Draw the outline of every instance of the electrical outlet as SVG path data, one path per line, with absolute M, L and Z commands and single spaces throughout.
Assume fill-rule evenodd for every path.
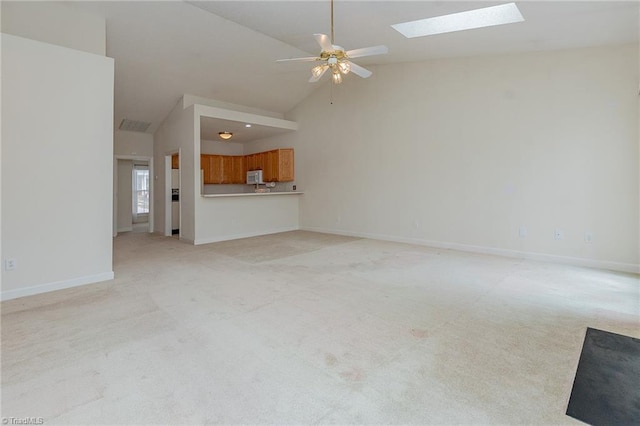
M 526 238 L 528 234 L 528 231 L 526 227 L 522 226 L 519 229 L 519 237 L 522 238 Z
M 554 239 L 557 240 L 562 240 L 564 237 L 564 235 L 562 231 L 556 229 L 554 232 Z
M 5 262 L 5 270 L 9 271 L 14 270 L 17 268 L 17 263 L 16 259 L 6 259 Z
M 593 241 L 593 233 L 589 232 L 586 232 L 585 235 L 585 242 L 588 243 L 592 243 Z
M 297 185 L 293 185 L 293 191 L 296 191 L 297 187 Z

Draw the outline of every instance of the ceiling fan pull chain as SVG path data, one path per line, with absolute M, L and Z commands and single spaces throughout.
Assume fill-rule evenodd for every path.
M 333 91 L 334 87 L 333 89 L 334 84 L 330 84 L 330 105 L 333 105 Z

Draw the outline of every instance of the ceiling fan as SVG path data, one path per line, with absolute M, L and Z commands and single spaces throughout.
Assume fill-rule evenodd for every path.
M 351 72 L 363 78 L 367 78 L 371 76 L 372 72 L 350 61 L 350 59 L 367 56 L 370 56 L 388 53 L 388 48 L 383 45 L 376 46 L 345 51 L 343 47 L 334 44 L 333 0 L 331 0 L 331 37 L 324 34 L 313 34 L 321 48 L 320 56 L 285 59 L 280 59 L 275 62 L 286 62 L 297 61 L 322 62 L 311 70 L 312 75 L 308 82 L 317 82 L 325 74 L 327 70 L 331 70 L 332 79 L 335 84 L 342 83 L 342 76 Z

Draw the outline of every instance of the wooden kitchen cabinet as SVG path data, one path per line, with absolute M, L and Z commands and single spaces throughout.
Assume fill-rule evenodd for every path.
M 202 172 L 202 175 L 203 183 L 207 183 L 208 180 L 210 176 L 210 170 L 208 160 L 208 155 L 202 154 L 200 156 L 200 168 Z
M 233 183 L 233 156 L 222 156 L 222 183 L 229 184 Z
M 244 156 L 246 164 L 246 170 L 248 171 L 259 170 L 263 169 L 260 163 L 260 154 L 251 154 L 249 155 Z
M 203 154 L 201 156 L 201 168 L 204 172 L 203 174 L 204 184 L 242 184 L 246 183 L 246 172 L 253 170 L 263 170 L 263 182 L 287 182 L 295 180 L 294 165 L 294 152 L 293 148 L 284 148 L 243 156 L 230 156 Z
M 295 177 L 294 168 L 294 152 L 292 148 L 288 148 L 269 151 L 263 153 L 263 178 L 265 182 L 284 182 L 293 181 Z
M 201 154 L 201 168 L 204 172 L 203 174 L 204 184 L 218 184 L 223 183 L 224 174 L 223 171 L 223 160 L 224 156 L 220 155 L 215 155 Z
M 276 182 L 276 168 L 275 168 L 277 160 L 277 153 L 274 151 L 269 151 L 260 153 L 263 173 L 263 182 Z
M 284 149 L 279 149 L 278 152 L 277 175 L 277 181 L 282 182 L 289 182 L 295 180 L 294 157 L 294 152 L 293 148 L 286 148 Z
M 244 184 L 246 180 L 245 161 L 243 156 L 222 156 L 222 166 L 223 174 L 222 183 L 231 184 Z
M 177 154 L 173 154 L 171 159 L 172 169 L 179 169 L 179 155 Z
M 232 183 L 237 184 L 246 184 L 246 164 L 244 156 L 234 156 L 233 159 L 232 179 Z

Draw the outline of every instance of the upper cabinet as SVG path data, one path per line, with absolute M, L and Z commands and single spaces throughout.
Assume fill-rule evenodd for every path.
M 233 184 L 244 184 L 246 179 L 246 175 L 245 160 L 244 156 L 223 156 L 223 167 L 222 165 L 223 172 L 222 183 Z
M 242 184 L 246 183 L 246 170 L 247 172 L 246 163 L 246 158 L 243 156 L 235 156 L 231 158 L 233 158 L 232 172 L 232 183 Z
M 263 179 L 266 182 L 284 182 L 293 181 L 295 177 L 294 168 L 294 153 L 293 148 L 284 148 L 260 153 L 260 157 L 262 161 Z
M 294 152 L 293 148 L 287 148 L 283 149 L 278 149 L 278 159 L 277 182 L 289 182 L 295 180 L 294 159 Z
M 204 184 L 219 184 L 223 183 L 223 160 L 224 156 L 220 155 L 212 155 L 202 154 L 201 157 L 201 168 L 203 171 L 203 176 Z
M 242 156 L 229 156 L 201 154 L 201 168 L 203 171 L 204 184 L 242 184 L 246 183 L 246 171 L 257 170 L 263 170 L 263 180 L 266 182 L 287 182 L 295 180 L 294 165 L 294 152 L 293 148 L 284 148 L 253 154 Z
M 203 170 L 203 184 L 244 184 L 246 180 L 245 156 L 230 156 L 201 154 L 201 170 Z
M 260 153 L 255 154 L 247 155 L 245 157 L 246 166 L 246 171 L 261 170 L 262 168 L 260 158 Z
M 179 155 L 177 154 L 173 154 L 171 159 L 172 169 L 179 169 Z

